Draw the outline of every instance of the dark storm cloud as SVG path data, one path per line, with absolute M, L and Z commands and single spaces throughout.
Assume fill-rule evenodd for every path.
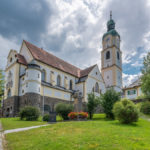
M 41 33 L 44 33 L 46 30 L 46 25 L 49 19 L 52 12 L 51 12 L 50 8 L 45 0 L 24 0 L 26 1 L 18 0 L 0 0 L 0 33 L 3 37 L 8 38 L 15 37 L 19 39 L 20 38 L 27 38 L 32 41 L 36 40 L 40 38 Z

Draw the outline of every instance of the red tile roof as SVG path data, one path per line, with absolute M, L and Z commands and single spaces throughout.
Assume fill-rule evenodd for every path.
M 18 62 L 24 65 L 27 65 L 27 62 L 25 58 L 23 58 L 25 57 L 20 54 L 16 54 L 17 60 Z
M 50 53 L 47 52 L 40 48 L 39 48 L 36 46 L 24 40 L 25 43 L 27 47 L 31 53 L 33 57 L 33 58 L 46 64 L 58 69 L 62 71 L 70 74 L 74 76 L 79 77 L 87 76 L 88 74 L 96 65 L 90 67 L 83 70 L 80 69 L 59 58 L 55 56 Z

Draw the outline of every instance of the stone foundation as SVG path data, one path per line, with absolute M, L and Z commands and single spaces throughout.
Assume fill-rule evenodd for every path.
M 32 93 L 28 93 L 22 96 L 15 96 L 8 98 L 3 101 L 2 114 L 3 117 L 13 117 L 18 116 L 18 114 L 21 108 L 25 107 L 26 106 L 33 106 L 39 108 L 42 113 L 43 109 L 43 99 L 44 101 L 44 105 L 46 105 L 46 106 L 49 110 L 50 112 L 55 111 L 55 107 L 57 103 L 63 102 L 64 103 L 72 104 L 75 102 L 73 101 L 68 101 L 60 99 L 49 97 L 44 96 L 44 97 L 38 94 Z

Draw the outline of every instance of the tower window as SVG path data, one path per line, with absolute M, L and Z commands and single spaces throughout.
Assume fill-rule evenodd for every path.
M 110 59 L 110 51 L 107 51 L 106 54 L 106 59 Z
M 118 61 L 120 58 L 119 51 L 118 53 L 117 51 L 117 55 Z

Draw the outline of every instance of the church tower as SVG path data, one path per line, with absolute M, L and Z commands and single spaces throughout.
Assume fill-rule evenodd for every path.
M 115 23 L 113 19 L 112 18 L 112 14 L 110 11 L 110 19 L 107 23 L 107 32 L 103 35 L 102 42 L 103 49 L 101 52 L 101 69 L 102 75 L 106 85 L 106 88 L 110 88 L 113 87 L 117 92 L 121 92 L 122 90 L 122 53 L 120 49 L 120 36 L 116 30 L 115 29 Z

